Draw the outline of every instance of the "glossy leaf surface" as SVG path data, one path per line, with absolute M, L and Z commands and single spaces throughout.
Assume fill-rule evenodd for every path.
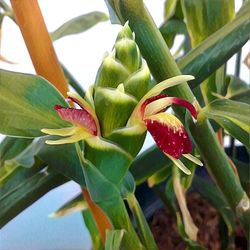
M 60 118 L 54 110 L 54 105 L 58 104 L 64 106 L 68 105 L 61 94 L 48 82 L 42 78 L 37 76 L 12 72 L 1 70 L 0 73 L 0 107 L 1 105 L 0 114 L 1 119 L 0 126 L 0 133 L 18 137 L 26 137 L 30 138 L 37 137 L 44 135 L 40 130 L 44 128 L 58 128 L 70 126 L 70 124 L 61 120 Z

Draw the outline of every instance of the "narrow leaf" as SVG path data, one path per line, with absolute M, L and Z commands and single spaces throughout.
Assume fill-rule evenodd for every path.
M 51 33 L 52 39 L 54 41 L 68 35 L 77 34 L 85 31 L 89 29 L 98 23 L 104 21 L 108 20 L 107 14 L 100 12 L 95 11 L 97 12 L 93 12 L 82 15 L 74 18 L 68 21 Z
M 75 197 L 74 198 L 70 200 L 54 212 L 49 215 L 49 217 L 54 218 L 62 217 L 69 214 L 86 210 L 87 208 L 87 204 L 85 200 L 84 201 L 83 196 L 81 193 Z
M 124 233 L 125 233 L 125 230 L 108 230 L 106 233 L 106 239 L 105 246 L 105 250 L 117 250 L 121 249 L 121 245 Z
M 243 103 L 230 100 L 220 99 L 221 100 L 216 100 L 211 103 L 203 108 L 200 114 L 201 116 L 205 115 L 207 118 L 215 120 L 222 127 L 228 131 L 228 133 L 240 141 L 249 148 L 250 146 L 249 138 L 250 130 L 250 105 Z

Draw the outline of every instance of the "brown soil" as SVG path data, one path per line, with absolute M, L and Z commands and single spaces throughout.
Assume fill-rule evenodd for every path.
M 203 198 L 197 193 L 192 193 L 187 196 L 188 207 L 195 224 L 199 228 L 198 237 L 198 241 L 205 249 L 212 250 L 222 250 L 220 237 L 219 230 L 219 216 L 217 210 L 208 203 L 208 201 Z M 175 219 L 166 209 L 160 209 L 155 213 L 151 222 L 150 226 L 160 250 L 182 250 L 186 249 L 186 245 L 179 235 L 177 231 L 177 227 Z M 235 249 L 240 250 L 247 250 L 247 243 L 242 231 L 238 225 L 236 230 L 235 245 Z

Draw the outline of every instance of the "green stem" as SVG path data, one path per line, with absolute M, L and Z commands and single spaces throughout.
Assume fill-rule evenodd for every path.
M 135 33 L 136 41 L 143 55 L 147 62 L 151 72 L 156 80 L 159 81 L 181 74 L 181 73 L 157 27 L 145 7 L 142 0 L 120 0 L 118 4 L 119 9 L 117 14 L 122 16 L 123 21 L 129 20 L 129 24 L 131 28 Z M 242 199 L 244 203 L 249 204 L 249 200 L 246 196 L 244 191 L 241 185 L 229 163 L 226 155 L 218 143 L 213 130 L 208 121 L 204 120 L 198 124 L 192 124 L 190 128 L 195 143 L 198 148 L 209 171 L 222 191 L 233 210 L 237 210 L 237 214 L 243 221 L 247 221 L 250 209 L 248 205 L 242 208 Z M 193 102 L 195 97 L 187 84 L 183 84 L 167 90 L 169 95 L 177 96 L 187 100 Z M 249 224 L 243 222 L 246 232 L 249 232 Z M 175 110 L 178 115 L 183 117 L 183 109 L 182 111 L 175 109 Z
M 98 175 L 99 175 L 98 171 L 95 167 L 86 164 L 86 160 L 84 158 L 83 153 L 78 143 L 75 144 L 76 149 L 84 175 L 88 191 L 93 201 L 105 212 L 112 224 L 114 229 L 125 229 L 126 233 L 125 233 L 122 241 L 122 245 L 125 250 L 135 249 L 142 250 L 144 249 L 134 229 L 127 212 L 123 199 L 122 199 L 119 191 L 115 186 L 108 182 L 102 179 L 98 179 Z M 103 193 L 102 200 L 99 198 L 97 202 L 91 195 L 95 193 Z M 92 181 L 92 185 L 94 180 L 95 186 L 89 185 L 87 180 Z M 113 194 L 111 197 L 106 197 L 108 188 L 108 193 Z M 91 174 L 91 177 L 87 176 Z M 94 177 L 95 179 L 93 179 L 93 175 L 95 175 Z M 92 168 L 94 170 L 89 170 Z
M 157 250 L 158 248 L 156 244 L 153 236 L 147 222 L 139 204 L 134 194 L 133 193 L 129 193 L 127 196 L 127 200 L 129 207 L 131 210 L 135 218 L 138 228 L 141 238 L 142 242 L 146 249 L 151 250 Z

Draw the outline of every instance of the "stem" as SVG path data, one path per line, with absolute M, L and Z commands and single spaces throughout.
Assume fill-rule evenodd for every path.
M 106 230 L 113 228 L 110 222 L 107 217 L 101 209 L 92 201 L 88 191 L 86 188 L 82 188 L 83 195 L 88 204 L 88 206 L 96 223 L 96 225 L 100 233 L 103 244 L 105 244 L 106 234 Z
M 37 74 L 42 76 L 50 82 L 65 96 L 66 96 L 68 88 L 66 79 L 61 68 L 57 57 L 49 34 L 47 29 L 41 12 L 38 4 L 37 0 L 11 0 L 11 3 L 16 21 L 21 31 L 32 61 Z
M 173 76 L 180 75 L 181 73 L 157 27 L 145 7 L 141 0 L 120 0 L 118 4 L 119 8 L 117 12 L 118 16 L 122 16 L 121 20 L 125 21 L 129 20 L 129 24 L 135 35 L 136 41 L 143 55 L 147 62 L 151 72 L 158 82 Z M 190 128 L 194 141 L 202 156 L 207 168 L 224 194 L 228 202 L 234 211 L 237 210 L 237 215 L 242 219 L 241 222 L 247 221 L 250 208 L 247 206 L 239 210 L 238 207 L 242 202 L 249 204 L 249 200 L 246 195 L 239 181 L 233 171 L 227 159 L 226 155 L 217 141 L 215 134 L 209 122 L 206 119 L 198 124 L 191 123 Z M 187 84 L 182 84 L 181 86 L 177 86 L 168 90 L 169 95 L 177 96 L 187 100 L 193 102 L 195 97 Z M 250 224 L 243 223 L 246 233 L 248 234 Z M 175 109 L 176 113 L 183 118 L 183 111 Z
M 96 203 L 93 197 L 90 198 L 103 210 L 109 219 L 112 224 L 113 229 L 125 229 L 126 231 L 123 237 L 122 244 L 124 248 L 129 250 L 134 249 L 143 250 L 144 248 L 141 243 L 134 229 L 127 212 L 126 208 L 122 199 L 119 191 L 116 186 L 112 185 L 112 183 L 108 182 L 100 176 L 96 167 L 94 166 L 88 165 L 87 161 L 84 158 L 83 153 L 78 143 L 75 143 L 76 149 L 86 182 L 87 188 L 90 195 L 94 193 L 103 193 L 103 190 L 108 189 L 109 191 L 108 193 L 114 195 L 111 197 L 106 197 L 102 196 L 101 200 L 98 196 L 98 200 Z M 94 180 L 96 185 L 92 186 Z M 95 180 L 90 178 L 94 176 Z
M 141 238 L 142 242 L 146 249 L 151 250 L 157 250 L 158 248 L 155 242 L 154 238 L 146 220 L 144 215 L 138 202 L 134 194 L 133 193 L 129 193 L 126 198 L 129 206 L 135 218 L 138 228 Z

